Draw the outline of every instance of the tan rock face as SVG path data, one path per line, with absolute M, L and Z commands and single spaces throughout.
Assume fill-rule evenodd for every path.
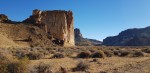
M 46 11 L 34 10 L 33 13 L 33 15 L 29 18 L 23 22 L 26 22 L 35 23 L 36 26 L 38 26 L 46 32 L 51 35 L 56 39 L 59 40 L 58 43 L 61 41 L 62 45 L 65 46 L 74 46 L 74 24 L 73 13 L 70 11 L 62 11 L 58 10 L 52 11 Z

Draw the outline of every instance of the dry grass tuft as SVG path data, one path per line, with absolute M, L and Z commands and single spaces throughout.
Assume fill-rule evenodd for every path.
M 27 73 L 28 71 L 28 64 L 30 63 L 28 59 L 26 58 L 22 59 L 21 59 L 17 61 L 13 62 L 8 65 L 8 69 L 9 73 Z
M 87 71 L 89 68 L 89 64 L 86 63 L 81 61 L 81 62 L 78 63 L 76 67 L 72 69 L 74 72 L 79 71 Z
M 52 73 L 51 66 L 48 64 L 46 64 L 42 62 L 40 63 L 38 64 L 40 65 L 35 66 L 36 72 L 34 73 Z

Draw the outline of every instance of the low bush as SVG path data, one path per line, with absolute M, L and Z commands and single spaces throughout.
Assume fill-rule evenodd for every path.
M 40 63 L 38 64 L 40 65 L 35 66 L 36 73 L 52 73 L 51 66 L 48 64 L 46 64 L 42 62 Z
M 100 50 L 99 52 L 94 52 L 96 53 L 91 54 L 91 58 L 105 58 L 105 53 L 104 52 Z
M 8 65 L 12 62 L 10 61 L 13 61 L 13 56 L 12 55 L 7 53 L 7 54 L 3 52 L 0 52 L 0 73 L 2 72 L 3 73 L 9 73 L 8 69 Z
M 91 54 L 89 53 L 91 52 L 80 52 L 77 56 L 77 58 L 89 58 Z
M 72 69 L 74 72 L 79 71 L 85 71 L 89 69 L 89 64 L 88 64 L 84 62 L 79 62 L 76 67 Z
M 114 51 L 114 55 L 116 55 L 122 57 L 128 56 L 130 53 L 129 51 L 121 50 L 117 51 Z
M 150 53 L 150 48 L 148 48 L 146 49 L 141 50 L 146 53 Z
M 67 71 L 64 67 L 60 67 L 59 71 L 55 72 L 58 73 L 67 73 Z
M 144 57 L 144 53 L 140 51 L 135 52 L 133 53 L 133 57 Z
M 114 54 L 110 51 L 106 51 L 108 50 L 104 51 L 105 55 L 108 57 L 112 57 Z
M 28 54 L 27 53 L 27 57 L 31 60 L 38 60 L 43 58 L 44 56 L 44 54 L 39 52 L 32 52 Z
M 8 73 L 8 69 L 7 71 L 8 67 L 7 69 L 8 63 L 8 62 L 4 60 L 0 59 L 0 72 L 7 73 Z
M 28 59 L 26 58 L 22 59 L 11 63 L 8 65 L 8 72 L 11 73 L 27 73 L 28 71 L 28 64 L 30 63 Z
M 52 58 L 64 58 L 65 56 L 64 55 L 60 53 L 57 53 L 53 55 Z

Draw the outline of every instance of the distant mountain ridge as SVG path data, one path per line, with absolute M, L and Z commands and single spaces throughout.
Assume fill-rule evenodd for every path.
M 102 43 L 103 42 L 95 39 L 91 39 L 85 38 L 85 39 L 89 40 L 92 44 L 96 46 L 100 46 Z
M 120 33 L 118 34 L 120 35 L 105 38 L 103 41 L 103 45 L 112 46 L 150 46 L 150 25 L 149 27 L 143 28 L 138 28 L 128 29 L 124 31 L 123 31 Z

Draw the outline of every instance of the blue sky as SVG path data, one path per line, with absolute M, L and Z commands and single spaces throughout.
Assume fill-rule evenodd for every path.
M 102 40 L 107 37 L 116 35 L 120 32 L 126 29 L 131 28 L 142 28 L 150 25 L 150 0 L 1 0 L 0 3 L 0 14 L 4 14 L 8 15 L 11 20 L 21 21 L 25 19 L 30 15 L 32 14 L 32 10 L 36 9 L 45 10 L 72 10 L 74 14 L 75 26 L 75 28 L 80 28 L 80 29 L 82 33 L 85 38 L 91 38 L 95 39 Z

